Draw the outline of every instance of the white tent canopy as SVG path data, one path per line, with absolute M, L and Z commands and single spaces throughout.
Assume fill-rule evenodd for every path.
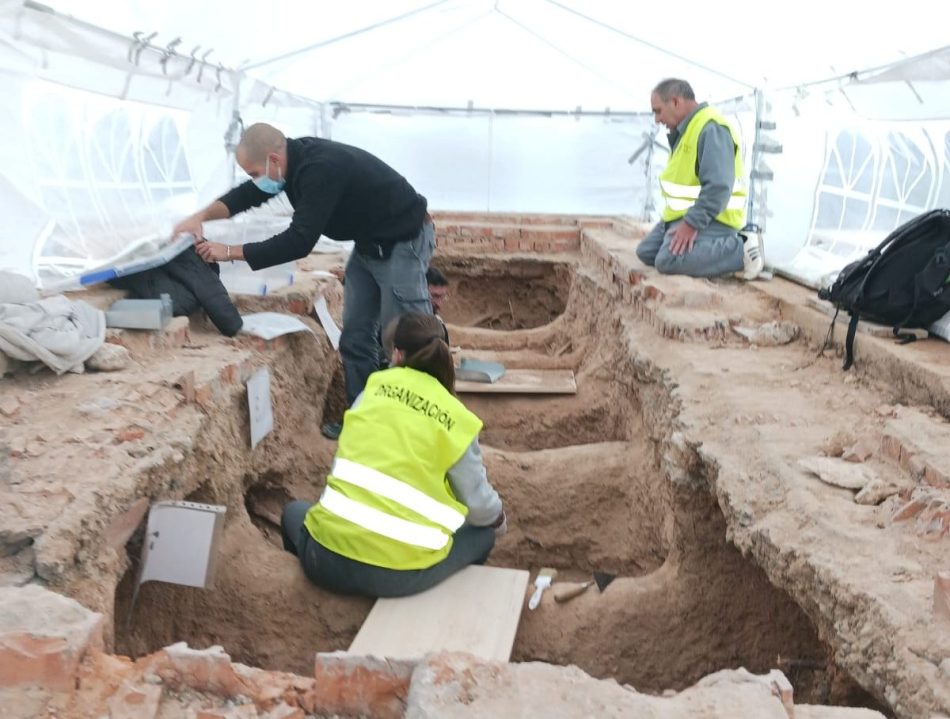
M 812 283 L 880 240 L 891 229 L 923 209 L 949 203 L 950 60 L 943 24 L 932 3 L 912 0 L 884 11 L 858 2 L 775 4 L 739 0 L 726 6 L 688 1 L 674 7 L 588 0 L 398 0 L 331 3 L 294 0 L 173 3 L 53 0 L 46 4 L 0 1 L 0 81 L 13 111 L 4 117 L 2 179 L 10 233 L 0 245 L 0 264 L 70 276 L 115 254 L 137 238 L 166 231 L 174 220 L 220 193 L 236 178 L 229 151 L 243 124 L 266 119 L 292 135 L 316 134 L 362 146 L 380 156 L 409 178 L 435 209 L 510 210 L 529 212 L 618 213 L 650 218 L 656 172 L 666 159 L 649 113 L 649 90 L 664 76 L 688 78 L 700 97 L 717 103 L 740 127 L 755 190 L 755 219 L 765 225 L 767 261 Z

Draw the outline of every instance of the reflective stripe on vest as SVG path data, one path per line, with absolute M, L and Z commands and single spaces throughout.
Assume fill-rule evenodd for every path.
M 682 218 L 695 204 L 702 189 L 695 167 L 697 158 L 699 136 L 707 123 L 714 122 L 727 128 L 736 148 L 734 159 L 735 180 L 727 205 L 714 219 L 737 230 L 744 225 L 748 191 L 745 182 L 743 165 L 739 149 L 740 141 L 735 131 L 722 115 L 712 107 L 707 106 L 698 110 L 688 124 L 673 150 L 666 167 L 658 178 L 665 203 L 661 218 L 666 222 L 671 222 Z
M 451 537 L 436 528 L 421 525 L 399 518 L 350 499 L 330 487 L 326 487 L 319 503 L 326 510 L 356 525 L 394 540 L 432 550 L 439 550 L 445 547 Z
M 696 199 L 681 199 L 668 196 L 666 199 L 667 207 L 675 211 L 686 211 L 695 204 Z M 741 210 L 745 208 L 746 204 L 746 197 L 732 196 L 728 201 L 726 209 L 735 210 Z
M 334 462 L 330 474 L 341 480 L 396 502 L 453 533 L 464 524 L 465 516 L 451 507 L 439 502 L 406 483 L 362 464 L 338 457 Z M 373 527 L 360 524 L 368 529 L 375 531 Z

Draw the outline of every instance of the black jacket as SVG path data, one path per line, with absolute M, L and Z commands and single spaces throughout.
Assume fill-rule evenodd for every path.
M 415 191 L 406 179 L 377 157 L 359 148 L 325 139 L 307 137 L 287 140 L 288 165 L 284 190 L 295 212 L 288 229 L 263 242 L 246 244 L 243 249 L 245 260 L 254 270 L 299 259 L 310 253 L 321 235 L 340 241 L 354 241 L 357 252 L 373 257 L 388 258 L 394 244 L 415 238 L 423 226 L 427 205 L 426 199 Z M 249 180 L 226 193 L 219 200 L 227 206 L 231 216 L 262 204 L 273 197 L 259 189 Z
M 127 290 L 133 299 L 159 299 L 162 293 L 170 294 L 173 304 L 173 315 L 178 316 L 189 315 L 201 308 L 205 310 L 216 328 L 226 336 L 234 336 L 242 327 L 243 321 L 220 279 L 217 264 L 210 265 L 200 258 L 191 246 L 163 266 L 108 281 L 111 286 Z

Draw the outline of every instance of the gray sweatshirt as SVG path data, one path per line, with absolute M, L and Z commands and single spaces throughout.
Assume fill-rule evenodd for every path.
M 477 436 L 459 460 L 447 472 L 450 485 L 457 500 L 468 508 L 466 523 L 473 526 L 489 526 L 497 520 L 502 510 L 502 502 L 498 494 L 488 480 Z M 362 392 L 354 401 L 351 408 L 357 408 L 362 396 Z
M 725 209 L 731 196 L 735 180 L 735 154 L 738 150 L 727 128 L 715 122 L 707 122 L 701 131 L 698 140 L 696 172 L 701 184 L 700 194 L 695 204 L 687 212 L 684 218 L 688 224 L 699 231 L 706 229 L 716 216 Z M 693 116 L 708 104 L 702 102 L 698 107 L 678 124 L 675 131 L 668 133 L 669 144 L 672 152 Z

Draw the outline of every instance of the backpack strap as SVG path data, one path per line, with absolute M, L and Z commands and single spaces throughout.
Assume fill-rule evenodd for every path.
M 853 355 L 853 348 L 855 336 L 859 320 L 859 316 L 857 312 L 852 312 L 850 316 L 850 320 L 846 337 L 845 350 L 845 360 L 842 369 L 846 371 L 853 365 L 854 356 Z

